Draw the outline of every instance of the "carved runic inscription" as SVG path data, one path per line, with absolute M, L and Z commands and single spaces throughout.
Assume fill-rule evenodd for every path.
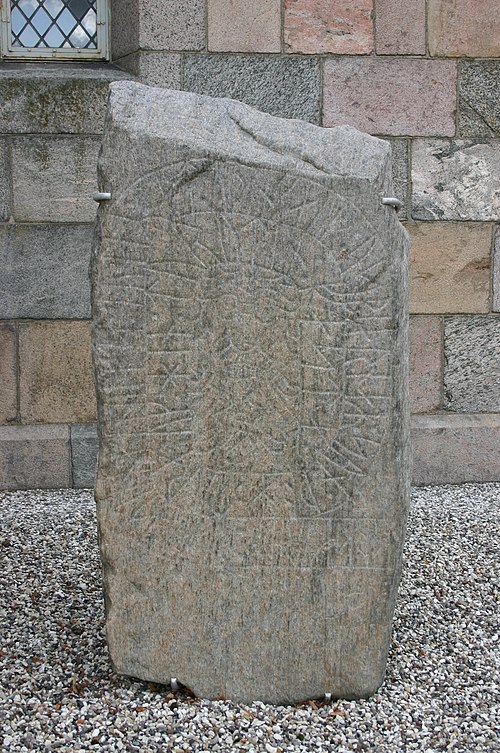
M 347 127 L 329 130 L 265 115 L 236 102 L 127 84 L 113 84 L 99 169 L 101 187 L 112 199 L 100 208 L 95 238 L 93 280 L 94 348 L 99 405 L 100 451 L 96 491 L 107 607 L 107 634 L 112 659 L 119 672 L 161 682 L 177 677 L 201 696 L 292 703 L 326 693 L 356 698 L 375 691 L 383 677 L 400 566 L 408 493 L 406 366 L 406 237 L 391 208 L 380 202 L 390 191 L 389 145 Z

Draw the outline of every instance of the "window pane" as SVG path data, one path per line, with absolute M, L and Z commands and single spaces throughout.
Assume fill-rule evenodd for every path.
M 11 40 L 13 45 L 17 47 L 27 47 L 75 48 L 97 49 L 96 23 L 97 19 L 96 10 L 97 0 L 10 0 L 11 6 Z

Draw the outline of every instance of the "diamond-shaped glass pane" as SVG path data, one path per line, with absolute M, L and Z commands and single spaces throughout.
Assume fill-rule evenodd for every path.
M 97 15 L 96 8 L 97 0 L 10 0 L 11 6 L 11 43 L 16 47 L 97 49 Z

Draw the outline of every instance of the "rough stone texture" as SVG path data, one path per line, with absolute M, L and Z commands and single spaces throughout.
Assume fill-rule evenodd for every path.
M 73 486 L 76 488 L 93 488 L 95 480 L 96 466 L 98 447 L 98 439 L 97 428 L 95 424 L 83 424 L 71 426 L 71 450 L 72 464 Z
M 86 64 L 59 64 L 51 66 L 46 63 L 25 63 L 0 63 L 0 133 L 76 133 L 99 134 L 102 130 L 110 81 L 130 78 L 112 65 Z
M 110 25 L 110 38 L 112 59 L 115 61 L 138 50 L 140 46 L 139 41 L 140 7 L 139 0 L 112 0 L 112 22 Z
M 2 322 L 0 325 L 0 422 L 4 423 L 15 420 L 17 415 L 17 386 L 16 349 L 17 351 L 15 325 L 12 323 Z
M 410 269 L 410 313 L 487 313 L 490 309 L 490 262 L 492 239 L 492 226 L 484 223 L 425 222 L 407 225 L 411 240 Z
M 440 317 L 434 316 L 411 316 L 409 331 L 409 352 L 410 376 L 409 380 L 410 396 L 410 406 L 412 413 L 421 413 L 437 410 L 441 407 L 442 379 L 442 322 Z
M 425 27 L 425 0 L 414 0 L 404 3 L 399 0 L 375 0 L 375 28 L 376 50 L 377 54 L 412 54 L 425 55 L 426 50 Z
M 112 659 L 118 672 L 164 682 L 174 675 L 200 696 L 291 702 L 332 692 L 336 696 L 356 697 L 373 693 L 383 679 L 408 496 L 406 277 L 407 238 L 393 209 L 382 205 L 379 197 L 391 189 L 389 145 L 346 127 L 330 131 L 301 122 L 274 119 L 236 102 L 125 84 L 112 88 L 108 126 L 100 159 L 100 187 L 113 192 L 113 200 L 99 207 L 93 296 L 94 350 L 98 388 L 101 445 L 96 490 L 108 611 L 107 632 Z
M 0 265 L 2 272 L 0 279 L 0 318 L 37 318 L 41 319 L 60 318 L 90 318 L 90 291 L 89 268 L 92 227 L 87 225 L 27 224 L 10 224 L 0 225 Z
M 22 422 L 71 423 L 81 423 L 94 421 L 96 416 L 95 393 L 91 357 L 90 322 L 79 322 L 60 321 L 56 322 L 35 322 L 19 324 L 20 396 L 20 409 Z
M 206 49 L 205 12 L 205 0 L 158 0 L 154 3 L 150 0 L 136 0 L 139 17 L 139 48 L 144 49 L 177 51 L 188 50 L 196 51 Z
M 453 136 L 455 132 L 456 68 L 454 62 L 416 59 L 339 58 L 326 60 L 324 64 L 324 101 L 323 124 L 328 127 L 347 123 L 369 133 L 402 136 L 448 135 Z
M 412 480 L 415 485 L 460 484 L 469 482 L 484 483 L 498 480 L 500 476 L 500 415 L 496 414 L 469 415 L 439 414 L 437 415 L 412 415 L 411 432 L 413 451 L 413 469 Z
M 141 82 L 149 85 L 177 89 L 181 88 L 181 56 L 177 54 L 146 51 L 139 51 L 118 60 L 117 65 L 129 71 L 142 81 Z
M 444 344 L 445 353 L 444 394 L 445 408 L 452 411 L 469 412 L 500 412 L 500 317 L 481 317 L 445 317 Z
M 51 425 L 53 426 L 0 426 L 0 489 L 68 488 L 70 483 L 69 430 L 67 426 Z
M 482 138 L 500 135 L 500 61 L 461 61 L 459 68 L 458 110 L 459 135 L 467 137 L 477 137 Z
M 428 0 L 428 40 L 430 54 L 434 56 L 500 57 L 500 17 L 497 0 L 481 0 L 475 3 L 468 0 Z
M 281 4 L 280 0 L 218 0 L 208 0 L 208 49 L 212 51 L 257 52 L 281 52 Z
M 280 117 L 301 119 L 319 124 L 320 116 L 320 73 L 318 60 L 310 58 L 284 58 L 243 55 L 238 56 L 222 55 L 198 56 L 186 56 L 184 72 L 184 89 L 216 97 L 229 97 L 240 100 L 263 111 Z
M 358 0 L 354 3 L 349 0 L 284 0 L 284 42 L 286 51 L 308 53 L 367 54 L 373 51 L 373 25 L 372 20 L 373 0 Z
M 500 220 L 500 187 L 498 179 L 500 172 L 500 142 L 491 141 L 484 143 L 468 140 L 418 140 L 413 141 L 412 150 L 413 207 L 412 212 L 414 219 L 433 220 Z
M 392 171 L 394 191 L 394 195 L 403 202 L 403 206 L 399 211 L 398 215 L 401 220 L 407 218 L 407 210 L 408 174 L 409 170 L 408 159 L 408 144 L 406 139 L 386 139 L 391 144 L 392 154 Z
M 11 174 L 8 151 L 7 140 L 0 138 L 0 221 L 8 220 L 11 213 Z
M 13 182 L 13 215 L 15 220 L 21 222 L 91 222 L 95 219 L 96 205 L 91 197 L 96 190 L 96 166 L 99 143 L 97 137 L 62 136 L 48 137 L 44 136 L 38 137 L 15 137 L 12 142 Z
M 492 310 L 496 312 L 500 312 L 500 229 L 497 229 L 495 237 L 494 253 L 493 258 L 493 297 Z

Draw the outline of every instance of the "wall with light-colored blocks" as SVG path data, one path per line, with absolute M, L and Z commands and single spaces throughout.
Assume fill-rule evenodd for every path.
M 90 197 L 95 187 L 95 165 L 109 80 L 129 76 L 150 84 L 236 98 L 275 115 L 303 119 L 326 127 L 347 123 L 392 142 L 395 192 L 405 203 L 400 215 L 411 235 L 410 286 L 411 396 L 415 483 L 429 483 L 500 480 L 500 102 L 500 17 L 497 0 L 411 0 L 197 0 L 112 0 L 112 66 L 0 65 L 0 248 L 3 276 L 0 316 L 0 487 L 91 485 L 96 448 L 95 403 L 90 354 L 89 246 L 95 209 Z

